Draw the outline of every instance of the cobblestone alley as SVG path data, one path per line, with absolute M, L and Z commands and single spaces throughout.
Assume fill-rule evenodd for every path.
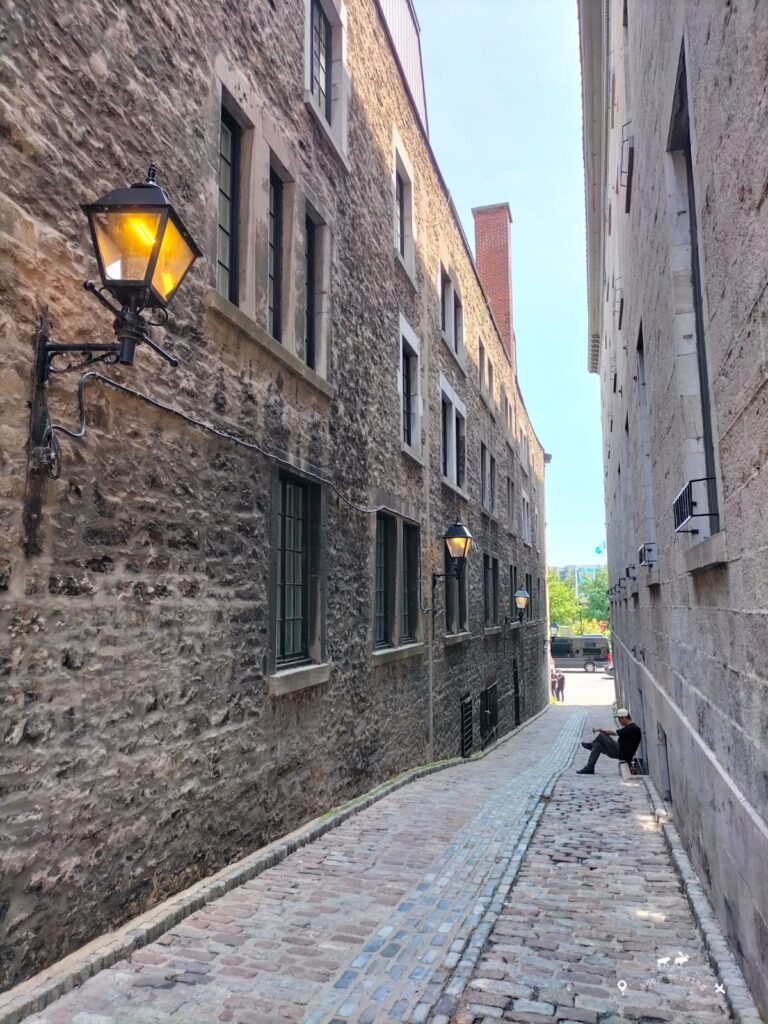
M 485 758 L 432 774 L 401 788 L 264 873 L 192 915 L 155 942 L 99 974 L 33 1017 L 28 1024 L 152 1024 L 168 1020 L 196 1024 L 329 1024 L 432 1020 L 441 1024 L 499 1019 L 536 1024 L 560 1022 L 670 1021 L 713 1024 L 730 1020 L 641 782 L 621 780 L 614 762 L 601 761 L 594 777 L 575 776 L 583 755 L 579 743 L 591 722 L 610 725 L 609 707 L 582 708 L 571 703 L 551 709 Z M 571 687 L 570 702 L 579 697 L 584 677 Z

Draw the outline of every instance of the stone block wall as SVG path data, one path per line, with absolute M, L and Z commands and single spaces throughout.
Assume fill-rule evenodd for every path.
M 8 986 L 235 858 L 410 766 L 459 753 L 459 698 L 471 694 L 477 748 L 481 690 L 498 683 L 500 734 L 515 726 L 514 661 L 519 672 L 519 717 L 524 720 L 547 703 L 544 544 L 521 541 L 519 512 L 505 522 L 503 482 L 508 470 L 544 521 L 543 458 L 430 147 L 410 104 L 374 0 L 348 0 L 346 13 L 349 85 L 347 152 L 342 156 L 304 102 L 304 3 L 122 5 L 46 0 L 7 7 L 0 88 L 0 739 L 3 862 L 0 877 L 0 978 Z M 150 159 L 204 253 L 171 305 L 169 327 L 155 338 L 182 360 L 175 371 L 142 347 L 134 367 L 103 370 L 138 396 L 92 381 L 86 388 L 87 432 L 81 443 L 64 440 L 64 468 L 59 481 L 43 480 L 28 462 L 35 315 L 47 303 L 56 340 L 110 339 L 109 319 L 81 289 L 96 272 L 79 204 L 142 176 Z M 323 492 L 324 678 L 289 693 L 274 690 L 273 484 L 281 465 L 312 476 Z M 329 337 L 318 373 L 301 364 L 301 344 L 279 346 L 266 332 L 266 172 L 271 151 L 290 176 L 294 218 L 299 223 L 305 197 L 328 225 Z M 373 654 L 373 556 L 375 517 L 348 504 L 395 508 L 420 525 L 420 643 L 380 656 Z M 239 309 L 215 291 L 219 122 L 223 95 L 245 117 L 252 157 L 242 216 L 246 256 Z M 445 646 L 441 583 L 433 596 L 431 573 L 443 571 L 443 534 L 459 511 L 477 539 L 470 561 L 470 627 L 463 643 Z M 440 373 L 451 380 L 467 405 L 467 489 L 463 498 L 441 482 Z M 405 272 L 393 249 L 392 140 L 395 127 L 413 166 L 417 236 L 413 276 Z M 421 339 L 421 463 L 401 449 L 400 315 Z M 450 261 L 463 292 L 465 349 L 460 365 L 440 337 L 437 281 L 439 260 Z M 509 564 L 543 582 L 534 618 L 518 627 L 510 619 Z M 300 337 L 302 275 L 298 227 L 288 243 L 288 335 Z M 482 552 L 500 559 L 500 629 L 484 633 Z M 480 436 L 493 448 L 499 467 L 499 514 L 483 513 L 479 493 Z M 54 376 L 47 396 L 54 421 L 76 423 L 76 374 Z M 503 385 L 530 443 L 530 468 L 493 410 Z M 487 402 L 476 383 L 479 336 L 496 364 L 496 394 Z M 199 428 L 190 419 L 258 445 L 272 458 Z M 40 520 L 29 520 L 29 489 L 43 488 Z
M 644 752 L 657 787 L 670 794 L 676 822 L 760 1006 L 768 1010 L 765 964 L 768 957 L 768 890 L 764 868 L 768 852 L 768 672 L 762 639 L 768 625 L 765 507 L 766 393 L 765 327 L 768 272 L 765 111 L 768 10 L 764 5 L 677 2 L 668 4 L 627 4 L 627 25 L 621 3 L 611 3 L 608 80 L 613 83 L 607 113 L 604 256 L 599 333 L 610 583 L 634 574 L 613 596 L 612 616 L 619 694 L 645 730 Z M 719 523 L 698 515 L 675 531 L 673 501 L 687 481 L 706 476 L 703 406 L 696 342 L 702 328 L 709 382 L 705 394 L 711 415 Z M 696 231 L 692 225 L 684 158 L 674 145 L 683 53 L 687 86 Z M 691 240 L 696 242 L 701 278 L 701 326 L 697 323 Z M 637 350 L 641 336 L 645 369 L 648 437 L 644 440 L 642 383 Z M 657 547 L 655 565 L 639 566 L 637 548 L 653 538 Z M 694 484 L 695 513 L 708 512 L 706 488 Z M 628 212 L 627 208 L 628 139 L 635 150 Z

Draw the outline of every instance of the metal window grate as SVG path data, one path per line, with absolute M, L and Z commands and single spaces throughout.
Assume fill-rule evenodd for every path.
M 460 701 L 460 727 L 461 749 L 461 756 L 465 758 L 470 756 L 472 750 L 473 738 L 472 705 L 472 699 L 470 694 L 466 694 Z
M 652 543 L 647 543 L 638 548 L 638 564 L 641 566 L 654 566 L 656 563 L 656 546 Z
M 709 484 L 714 481 L 714 477 L 706 477 L 704 478 L 697 478 L 687 482 L 680 491 L 674 500 L 673 507 L 674 528 L 677 533 L 684 533 L 699 534 L 697 529 L 685 529 L 686 525 L 694 518 L 708 517 L 713 513 L 693 511 L 699 506 L 700 502 L 694 499 L 694 484 Z

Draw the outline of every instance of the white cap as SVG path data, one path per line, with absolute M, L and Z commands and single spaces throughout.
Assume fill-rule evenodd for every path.
M 630 717 L 629 709 L 624 708 L 619 708 L 616 712 L 616 718 L 626 717 Z

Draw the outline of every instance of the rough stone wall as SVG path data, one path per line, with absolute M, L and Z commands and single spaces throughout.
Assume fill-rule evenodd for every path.
M 611 605 L 620 692 L 645 729 L 645 755 L 658 788 L 669 789 L 678 826 L 761 1007 L 768 1011 L 768 744 L 768 664 L 764 655 L 768 608 L 765 507 L 768 478 L 766 463 L 768 215 L 765 199 L 768 8 L 764 5 L 677 2 L 670 4 L 629 4 L 629 26 L 625 43 L 620 3 L 611 4 L 616 106 L 609 135 L 606 207 L 611 206 L 611 233 L 607 227 L 601 372 L 610 584 L 637 562 L 637 549 L 645 540 L 643 460 L 650 457 L 650 489 L 658 557 L 655 569 L 636 568 L 637 577 Z M 673 498 L 703 464 L 702 422 L 696 362 L 687 189 L 667 149 L 680 51 L 684 40 L 689 97 L 694 183 L 721 530 L 710 538 L 706 518 L 687 524 L 699 534 L 674 533 Z M 650 455 L 643 446 L 636 347 L 642 323 L 650 430 Z M 635 149 L 631 207 L 626 214 L 620 127 L 631 118 Z M 624 291 L 623 325 L 618 329 L 616 286 Z
M 480 689 L 498 679 L 501 732 L 512 727 L 510 654 L 519 648 L 523 718 L 546 703 L 544 598 L 535 622 L 483 636 L 482 551 L 499 554 L 502 616 L 509 604 L 506 564 L 545 580 L 543 554 L 507 528 L 479 511 L 480 432 L 495 446 L 501 488 L 508 463 L 520 494 L 522 468 L 477 389 L 477 337 L 482 334 L 531 443 L 530 493 L 544 524 L 543 457 L 486 310 L 484 297 L 403 87 L 373 0 L 350 0 L 347 6 L 350 75 L 349 171 L 303 105 L 304 4 L 150 3 L 7 3 L 0 66 L 0 606 L 0 673 L 3 866 L 0 881 L 0 978 L 9 985 L 227 862 L 409 766 L 459 752 L 459 697 L 473 694 L 477 744 Z M 151 158 L 205 254 L 172 304 L 170 327 L 157 339 L 183 360 L 174 371 L 142 349 L 133 369 L 108 369 L 109 376 L 182 412 L 276 451 L 289 463 L 327 476 L 349 499 L 368 506 L 384 495 L 421 521 L 421 654 L 382 665 L 372 658 L 374 518 L 351 510 L 327 491 L 325 641 L 329 682 L 293 694 L 270 698 L 272 484 L 276 463 L 200 431 L 181 419 L 94 383 L 87 388 L 88 436 L 66 447 L 63 477 L 45 483 L 35 555 L 25 553 L 24 521 L 34 318 L 40 304 L 50 304 L 57 341 L 108 337 L 108 321 L 82 291 L 82 280 L 96 273 L 79 204 L 140 176 Z M 222 66 L 277 151 L 290 157 L 297 195 L 311 197 L 330 225 L 332 328 L 326 387 L 269 348 L 262 288 L 252 296 L 255 322 L 223 308 L 215 294 L 216 186 Z M 460 507 L 477 540 L 470 571 L 472 642 L 445 649 L 439 613 L 431 612 L 431 571 L 442 571 L 442 535 L 457 513 L 456 496 L 440 483 L 439 371 L 451 377 L 467 404 L 468 500 Z M 416 290 L 393 255 L 390 144 L 395 123 L 414 163 L 417 219 Z M 421 339 L 424 468 L 401 453 L 398 318 L 402 312 Z M 466 374 L 439 338 L 436 273 L 441 251 L 458 267 L 465 307 Z M 54 378 L 49 390 L 52 419 L 73 423 L 75 375 Z M 251 198 L 256 206 L 265 183 L 254 175 Z M 264 237 L 257 232 L 253 252 L 264 255 Z

